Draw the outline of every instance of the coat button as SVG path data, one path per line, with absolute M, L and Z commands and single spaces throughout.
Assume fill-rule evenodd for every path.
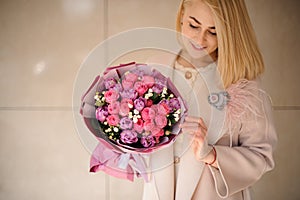
M 176 156 L 174 158 L 174 163 L 177 164 L 180 162 L 180 157 Z
M 187 79 L 191 79 L 192 77 L 192 73 L 190 71 L 186 71 L 185 74 L 185 78 Z

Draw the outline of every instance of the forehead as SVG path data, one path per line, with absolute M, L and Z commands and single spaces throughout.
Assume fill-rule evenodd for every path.
M 193 1 L 192 3 L 185 6 L 183 13 L 183 18 L 186 19 L 193 17 L 197 19 L 203 25 L 209 27 L 215 26 L 215 22 L 213 16 L 213 14 L 211 10 L 206 4 L 201 1 Z

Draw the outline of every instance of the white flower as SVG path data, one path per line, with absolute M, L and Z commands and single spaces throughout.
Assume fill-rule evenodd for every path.
M 139 111 L 135 109 L 134 110 L 134 114 L 137 114 L 135 115 L 139 114 Z
M 106 125 L 108 124 L 107 121 L 104 121 L 103 124 Z
M 116 127 L 115 126 L 113 130 L 115 131 L 113 132 L 118 132 L 120 130 Z
M 164 87 L 162 92 L 163 94 L 167 94 L 167 87 Z
M 133 116 L 132 112 L 129 112 L 128 115 L 129 118 L 132 118 Z
M 129 108 L 133 108 L 133 105 L 129 103 L 128 102 L 128 106 Z
M 154 92 L 153 91 L 151 88 L 147 91 L 150 93 Z
M 175 111 L 176 114 L 180 114 L 181 113 L 181 109 L 179 109 Z
M 133 122 L 136 123 L 138 122 L 138 120 L 137 116 L 134 116 L 133 118 Z
M 172 94 L 170 94 L 170 97 L 173 98 L 175 96 Z

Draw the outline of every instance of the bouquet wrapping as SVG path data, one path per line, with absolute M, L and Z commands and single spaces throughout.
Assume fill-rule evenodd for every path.
M 132 63 L 107 68 L 102 77 L 98 75 L 87 91 L 82 97 L 81 102 L 82 102 L 80 112 L 88 129 L 98 138 L 99 143 L 92 155 L 90 166 L 90 172 L 96 172 L 100 170 L 116 177 L 133 180 L 134 174 L 143 176 L 146 181 L 148 180 L 146 172 L 146 164 L 143 156 L 172 144 L 180 132 L 179 124 L 184 120 L 184 116 L 187 110 L 184 102 L 179 92 L 169 78 L 163 75 L 151 65 Z

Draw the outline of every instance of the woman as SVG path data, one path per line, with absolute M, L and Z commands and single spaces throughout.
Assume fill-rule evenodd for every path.
M 162 200 L 173 199 L 183 200 L 188 199 L 202 199 L 206 200 L 227 199 L 252 199 L 249 190 L 254 183 L 259 180 L 264 173 L 274 168 L 274 163 L 272 153 L 277 140 L 276 134 L 272 122 L 270 101 L 264 91 L 260 89 L 259 76 L 264 72 L 264 67 L 262 57 L 259 51 L 254 32 L 243 0 L 183 0 L 180 5 L 177 20 L 177 30 L 180 34 L 179 40 L 183 48 L 174 60 L 174 68 L 177 75 L 171 75 L 176 85 L 176 77 L 185 77 L 187 84 L 193 91 L 199 109 L 193 107 L 195 103 L 192 98 L 187 99 L 190 108 L 189 115 L 181 126 L 182 130 L 182 138 L 178 138 L 173 146 L 151 155 L 151 183 L 145 183 L 143 199 L 158 199 Z M 188 89 L 181 89 L 184 97 L 189 98 L 191 94 Z M 184 84 L 178 83 L 179 88 Z

